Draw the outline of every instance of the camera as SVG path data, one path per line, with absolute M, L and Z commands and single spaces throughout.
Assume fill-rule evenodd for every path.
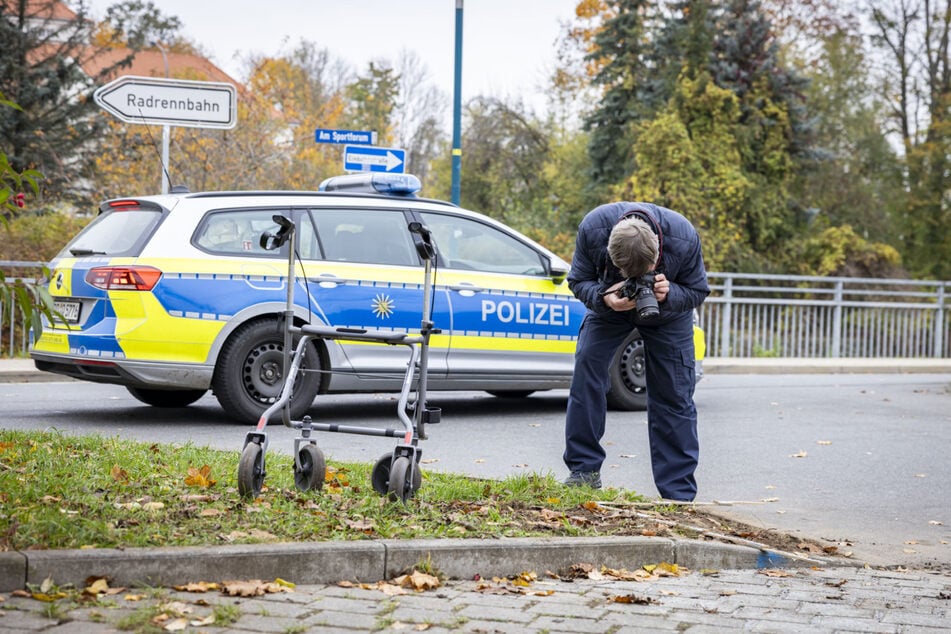
M 655 318 L 659 315 L 659 306 L 653 290 L 655 278 L 655 272 L 651 271 L 639 277 L 628 278 L 624 285 L 617 290 L 617 294 L 622 297 L 634 300 L 636 304 L 637 316 L 643 320 L 649 320 Z

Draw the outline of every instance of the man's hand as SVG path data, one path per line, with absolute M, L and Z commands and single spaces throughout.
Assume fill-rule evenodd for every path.
M 663 273 L 657 273 L 655 277 L 654 286 L 653 290 L 658 303 L 664 302 L 667 298 L 669 292 L 670 284 L 666 277 Z
M 636 302 L 632 299 L 620 296 L 617 292 L 627 281 L 621 281 L 611 286 L 604 292 L 603 299 L 605 305 L 617 312 L 623 312 L 631 310 L 636 307 Z M 664 302 L 669 294 L 670 283 L 664 274 L 658 273 L 655 277 L 653 291 L 658 303 Z
M 603 301 L 608 307 L 617 312 L 622 312 L 629 311 L 635 308 L 636 304 L 634 300 L 621 296 L 616 292 L 627 282 L 623 280 L 610 287 L 604 292 Z

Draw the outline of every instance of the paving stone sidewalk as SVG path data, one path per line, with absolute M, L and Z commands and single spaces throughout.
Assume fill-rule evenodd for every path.
M 43 632 L 61 634 L 100 634 L 123 631 L 143 631 L 154 615 L 165 614 L 154 622 L 150 630 L 233 634 L 267 633 L 390 632 L 580 633 L 689 632 L 855 632 L 922 633 L 951 632 L 951 575 L 914 571 L 836 568 L 699 571 L 645 581 L 621 581 L 609 579 L 565 581 L 543 577 L 523 587 L 500 581 L 450 581 L 435 589 L 390 596 L 373 583 L 355 587 L 312 585 L 250 598 L 229 597 L 218 591 L 198 593 L 169 590 L 131 590 L 77 606 L 73 601 L 52 604 L 4 593 L 0 608 L 0 633 Z M 228 624 L 208 622 L 212 615 L 230 615 L 234 620 Z

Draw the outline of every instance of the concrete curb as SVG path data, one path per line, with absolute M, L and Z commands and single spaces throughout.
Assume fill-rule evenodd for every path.
M 170 586 L 202 581 L 218 582 L 233 579 L 286 579 L 298 584 L 332 584 L 340 581 L 371 582 L 394 578 L 425 561 L 451 579 L 471 579 L 476 575 L 486 578 L 529 572 L 562 571 L 578 563 L 632 570 L 648 564 L 671 563 L 691 570 L 790 568 L 802 566 L 857 565 L 853 562 L 789 556 L 782 553 L 746 546 L 682 539 L 637 536 L 631 537 L 509 538 L 491 540 L 444 539 L 290 543 L 189 547 L 23 551 L 0 553 L 0 593 L 40 584 L 49 577 L 57 584 L 81 587 L 89 577 L 108 577 L 112 586 Z

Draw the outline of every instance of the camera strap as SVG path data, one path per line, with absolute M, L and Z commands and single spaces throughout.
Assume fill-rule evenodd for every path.
M 652 231 L 657 236 L 658 242 L 658 263 L 657 270 L 663 269 L 663 235 L 659 223 L 647 211 L 639 210 L 631 210 L 624 213 L 619 221 L 635 217 L 645 221 Z

